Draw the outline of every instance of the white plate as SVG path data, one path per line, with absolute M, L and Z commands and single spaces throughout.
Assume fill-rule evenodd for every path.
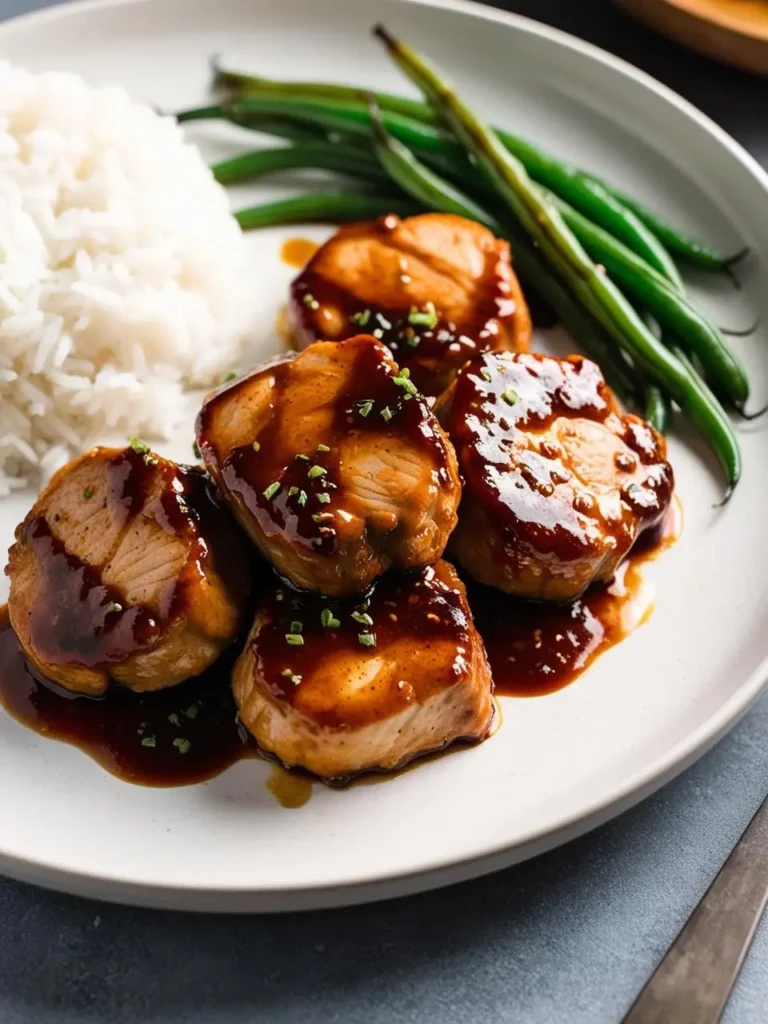
M 600 659 L 576 684 L 546 698 L 503 701 L 504 725 L 489 742 L 424 765 L 384 784 L 336 792 L 317 787 L 310 802 L 298 812 L 280 808 L 265 789 L 266 765 L 245 761 L 205 785 L 163 791 L 136 787 L 115 780 L 77 750 L 39 737 L 0 714 L 0 869 L 14 876 L 90 895 L 136 903 L 217 910 L 288 910 L 382 898 L 456 881 L 521 860 L 571 838 L 633 804 L 686 766 L 730 727 L 761 691 L 768 645 L 768 551 L 765 504 L 768 487 L 768 433 L 760 423 L 742 431 L 745 478 L 726 510 L 713 511 L 721 486 L 700 445 L 672 441 L 672 455 L 686 517 L 684 537 L 649 570 L 658 600 L 650 622 Z M 641 73 L 586 44 L 524 19 L 460 2 L 414 3 L 397 0 L 136 0 L 116 3 L 81 3 L 11 22 L 0 28 L 0 50 L 28 67 L 73 69 L 96 83 L 119 81 L 138 96 L 171 110 L 205 100 L 208 56 L 220 52 L 241 66 L 285 77 L 341 79 L 403 90 L 403 83 L 367 30 L 377 18 L 431 54 L 487 116 L 614 180 L 728 251 L 748 242 L 755 252 L 744 292 L 714 283 L 705 301 L 719 322 L 746 325 L 757 315 L 768 325 L 768 293 L 756 267 L 768 265 L 768 181 L 754 162 L 728 137 L 689 105 Z M 251 237 L 255 283 L 264 293 L 263 334 L 254 356 L 275 348 L 272 325 L 291 273 L 278 262 L 279 242 L 291 232 L 270 231 Z M 768 339 L 763 332 L 737 346 L 745 352 L 759 398 L 768 392 Z M 5 547 L 28 502 L 28 496 L 0 505 L 0 543 Z M 232 150 L 238 139 L 199 125 L 194 135 L 208 141 L 208 154 Z M 192 419 L 177 447 L 187 457 Z M 240 205 L 251 196 L 245 188 L 232 199 Z

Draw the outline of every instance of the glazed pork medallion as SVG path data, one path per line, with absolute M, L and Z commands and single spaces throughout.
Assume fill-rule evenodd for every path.
M 673 476 L 663 437 L 637 416 L 623 414 L 596 364 L 578 355 L 562 360 L 539 354 L 498 353 L 478 356 L 463 369 L 454 385 L 439 400 L 435 409 L 456 448 L 464 485 L 458 525 L 451 538 L 451 551 L 463 568 L 479 581 L 523 598 L 562 601 L 574 599 L 593 583 L 609 581 L 640 535 L 659 524 L 671 504 Z
M 259 605 L 252 627 L 233 674 L 233 686 L 240 717 L 260 745 L 290 767 L 303 767 L 324 778 L 336 781 L 369 770 L 392 770 L 425 753 L 436 751 L 456 740 L 478 740 L 487 736 L 493 716 L 490 671 L 482 642 L 474 626 L 463 584 L 450 564 L 442 560 L 433 566 L 405 574 L 389 574 L 356 598 L 334 602 L 277 584 L 269 589 Z
M 340 343 L 316 342 L 294 359 L 279 359 L 208 397 L 197 421 L 197 440 L 203 458 L 242 526 L 266 558 L 296 586 L 337 596 L 360 593 L 385 570 L 421 567 L 438 561 L 455 526 L 460 487 L 453 448 L 406 369 L 400 371 L 384 345 L 371 337 L 359 336 Z
M 246 547 L 225 510 L 217 503 L 211 484 L 199 468 L 181 467 L 152 453 L 142 442 L 123 449 L 95 448 L 57 472 L 18 529 L 6 571 L 10 580 L 9 610 L 11 623 L 31 664 L 48 679 L 73 692 L 94 695 L 104 693 L 111 679 L 140 692 L 172 686 L 207 669 L 236 637 L 246 611 L 249 573 Z
M 430 213 L 403 219 L 390 214 L 374 222 L 345 226 L 320 248 L 292 285 L 290 309 L 294 332 L 299 348 L 318 340 L 342 340 L 364 330 L 385 342 L 400 366 L 409 368 L 414 383 L 427 395 L 436 396 L 451 382 L 459 368 L 477 352 L 500 349 L 526 351 L 530 345 L 532 328 L 528 307 L 511 263 L 509 244 L 478 223 L 454 215 Z

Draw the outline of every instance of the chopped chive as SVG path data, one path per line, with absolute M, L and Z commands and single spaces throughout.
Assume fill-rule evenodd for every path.
M 366 326 L 370 319 L 371 313 L 370 309 L 368 309 L 350 316 L 350 321 L 362 327 Z
M 90 487 L 84 488 L 83 495 L 82 495 L 84 500 L 89 500 L 93 496 L 94 490 Z
M 330 447 L 324 444 L 321 443 L 316 446 L 316 450 L 319 452 L 330 452 Z
M 518 396 L 515 390 L 511 388 L 507 388 L 502 392 L 501 397 L 504 401 L 506 403 L 511 406 L 516 404 L 518 400 Z
M 306 505 L 307 499 L 307 493 L 302 489 L 299 493 L 297 500 L 297 504 L 302 507 Z
M 423 313 L 413 306 L 410 312 L 408 318 L 409 323 L 414 326 L 424 326 L 429 329 L 433 329 L 437 326 L 438 318 L 434 303 L 430 301 L 425 304 Z
M 256 440 L 252 444 L 252 448 L 254 452 L 259 452 L 261 447 L 260 442 Z
M 319 493 L 316 495 L 318 502 L 325 504 L 330 503 L 331 499 L 330 495 L 326 493 Z
M 298 453 L 295 455 L 295 459 L 305 461 L 310 461 L 310 456 L 302 453 Z
M 380 414 L 385 421 L 385 422 L 389 422 L 393 418 L 393 414 L 389 407 L 385 407 L 381 410 Z
M 228 383 L 236 379 L 237 379 L 237 373 L 233 371 L 229 371 L 223 379 L 223 383 Z
M 180 720 L 178 714 L 173 713 L 168 715 L 168 721 L 172 724 L 176 726 L 180 726 Z
M 194 440 L 192 447 L 193 454 L 196 460 L 200 461 L 202 457 L 201 452 L 197 442 Z
M 358 406 L 358 411 L 360 415 L 364 418 L 368 416 L 371 411 L 373 407 L 373 401 L 368 400 L 361 402 Z
M 275 481 L 266 488 L 263 493 L 264 497 L 268 500 L 272 500 L 277 494 L 281 490 L 281 485 L 279 482 Z
M 184 716 L 192 720 L 196 719 L 198 712 L 198 708 L 196 705 L 192 704 L 182 712 Z
M 142 455 L 146 465 L 153 465 L 157 463 L 157 458 L 151 454 L 151 449 L 144 441 L 134 436 L 129 436 L 128 440 L 130 447 L 138 454 Z
M 326 475 L 327 471 L 324 467 L 317 465 L 313 465 L 309 470 L 307 475 L 309 479 L 316 479 L 325 475 Z
M 392 378 L 393 383 L 404 388 L 409 395 L 413 396 L 419 394 L 418 390 L 411 380 L 402 371 L 399 375 Z
M 335 617 L 330 609 L 324 608 L 321 613 L 321 623 L 323 627 L 330 628 L 339 628 L 341 624 L 340 620 Z
M 187 738 L 178 737 L 173 740 L 173 746 L 176 747 L 181 754 L 186 754 L 191 747 L 191 743 Z
M 297 486 L 290 486 L 288 491 L 288 495 L 289 497 L 294 495 L 298 493 L 299 489 Z
M 154 748 L 156 747 L 156 736 L 152 735 L 142 737 L 141 744 L 143 747 Z
M 301 646 L 305 643 L 302 634 L 290 633 L 286 633 L 285 636 L 286 641 L 289 645 L 296 646 Z
M 486 367 L 482 367 L 480 372 L 482 377 L 486 382 L 490 382 L 492 379 L 492 375 L 490 370 Z
M 367 625 L 373 625 L 373 621 L 372 617 L 368 614 L 364 612 L 353 611 L 350 616 L 356 621 L 362 624 Z
M 303 632 L 303 623 L 299 620 L 293 620 L 290 625 L 290 632 L 295 634 L 299 634 Z
M 365 646 L 375 646 L 376 642 L 375 635 L 368 633 L 358 633 L 358 639 L 359 643 Z

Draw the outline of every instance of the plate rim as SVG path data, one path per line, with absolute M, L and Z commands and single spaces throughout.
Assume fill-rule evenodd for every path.
M 371 902 L 433 889 L 493 872 L 540 854 L 582 835 L 640 802 L 684 771 L 734 727 L 768 686 L 768 650 L 761 663 L 723 704 L 692 732 L 632 776 L 608 797 L 600 797 L 544 831 L 534 828 L 511 843 L 502 842 L 480 853 L 457 859 L 437 859 L 421 870 L 396 870 L 388 874 L 378 872 L 343 883 L 298 883 L 261 887 L 235 888 L 220 884 L 190 885 L 148 881 L 102 871 L 65 869 L 45 857 L 18 856 L 0 849 L 0 871 L 9 877 L 82 896 L 135 905 L 195 911 L 238 912 L 286 912 Z M 395 0 L 405 5 L 457 12 L 553 42 L 608 69 L 658 97 L 693 122 L 732 156 L 756 181 L 768 200 L 768 172 L 737 140 L 691 102 L 632 63 L 570 33 L 516 13 L 491 8 L 476 0 Z M 70 0 L 0 22 L 0 41 L 11 31 L 99 11 L 155 4 L 162 0 Z

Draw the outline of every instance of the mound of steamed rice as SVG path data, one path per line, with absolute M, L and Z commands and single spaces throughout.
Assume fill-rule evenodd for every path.
M 33 75 L 0 61 L 0 495 L 49 473 L 78 450 L 114 431 L 156 437 L 166 437 L 183 415 L 183 389 L 217 383 L 237 360 L 251 318 L 253 281 L 247 277 L 242 234 L 228 211 L 227 199 L 195 148 L 185 143 L 176 123 L 135 102 L 120 88 L 92 88 L 75 75 L 60 74 Z

